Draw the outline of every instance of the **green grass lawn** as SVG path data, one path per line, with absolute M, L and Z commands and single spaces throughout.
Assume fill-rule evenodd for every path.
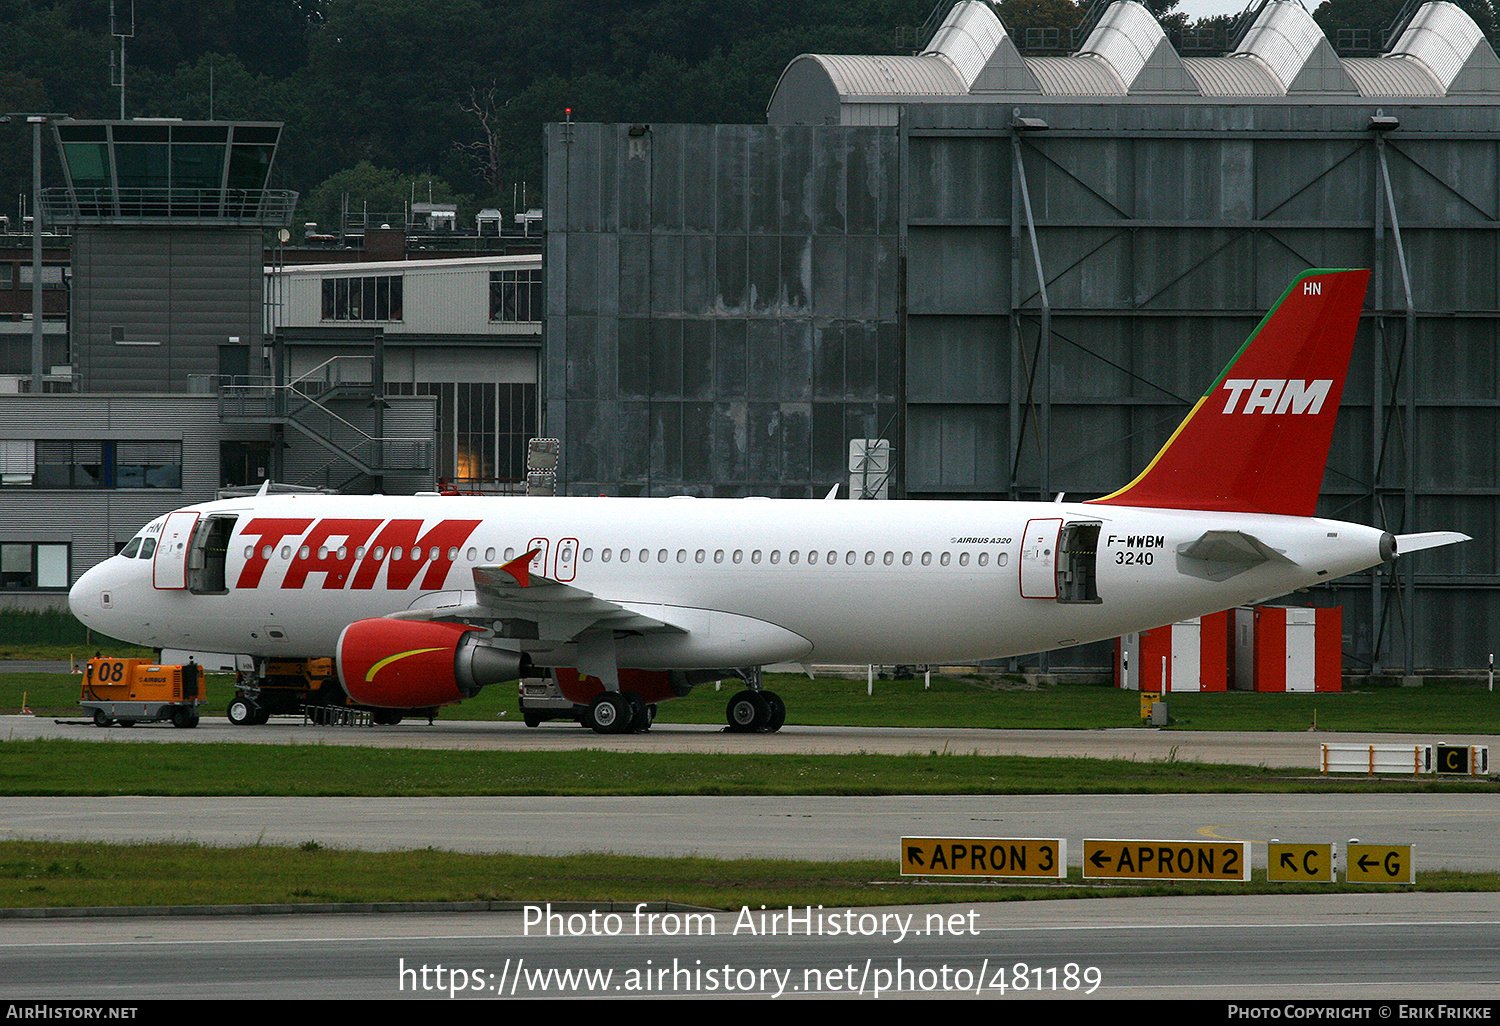
M 555 857 L 473 854 L 438 851 L 360 852 L 325 848 L 311 841 L 298 847 L 259 846 L 220 848 L 189 844 L 110 845 L 94 843 L 0 841 L 0 906 L 17 908 L 134 905 L 157 906 L 462 901 L 537 902 L 674 902 L 705 908 L 841 906 L 1143 896 L 1165 894 L 1327 893 L 1342 890 L 1366 894 L 1387 888 L 1266 884 L 1261 870 L 1249 884 L 1083 884 L 1075 868 L 1066 883 L 1009 885 L 979 882 L 929 883 L 900 879 L 894 861 L 805 862 L 782 860 L 663 859 L 600 854 Z M 1500 876 L 1493 874 L 1422 873 L 1414 890 L 1500 890 Z
M 0 795 L 318 795 L 639 794 L 905 794 L 1493 791 L 1494 781 L 1322 779 L 1300 771 L 1184 762 L 1029 758 L 940 753 L 918 756 L 683 755 L 595 750 L 552 752 L 456 752 L 291 744 L 107 744 L 72 740 L 6 741 L 0 737 Z M 0 907 L 398 901 L 673 901 L 708 907 L 869 904 L 1296 890 L 1288 885 L 1175 884 L 1084 886 L 1077 878 L 1055 885 L 947 884 L 926 886 L 900 880 L 893 862 L 739 862 L 590 855 L 553 858 L 461 854 L 436 850 L 384 853 L 327 850 L 312 841 L 300 848 L 74 844 L 16 841 L 0 843 Z M 788 723 L 943 727 L 1095 729 L 1138 725 L 1139 696 L 1100 685 L 1025 686 L 1017 681 L 969 678 L 877 682 L 868 696 L 865 681 L 773 675 L 766 682 L 789 703 Z M 1495 733 L 1500 722 L 1500 698 L 1478 686 L 1435 685 L 1416 689 L 1369 688 L 1319 695 L 1204 694 L 1168 696 L 1175 727 L 1197 730 L 1343 730 L 1443 734 Z M 0 713 L 15 713 L 23 695 L 38 714 L 77 716 L 78 678 L 64 673 L 0 676 Z M 725 701 L 740 685 L 727 682 L 718 694 L 710 684 L 660 708 L 659 722 L 721 723 Z M 514 686 L 498 686 L 442 713 L 442 718 L 487 721 L 517 717 Z M 1418 889 L 1492 891 L 1500 888 L 1495 874 L 1421 873 Z M 212 676 L 206 714 L 220 714 L 232 692 L 232 677 Z
M 82 740 L 46 739 L 0 743 L 0 795 L 447 796 L 484 795 L 820 795 L 1379 792 L 1483 792 L 1496 790 L 1492 781 L 1466 778 L 1324 778 L 1306 771 L 1170 760 L 1150 761 L 1021 757 L 937 752 L 924 755 L 845 754 L 841 755 L 654 753 L 593 749 L 566 751 L 455 751 L 299 744 L 100 743 Z
M 788 724 L 822 725 L 1066 729 L 1098 729 L 1139 725 L 1139 695 L 1104 685 L 1064 684 L 1029 687 L 1017 681 L 987 678 L 934 677 L 930 690 L 924 690 L 922 681 L 875 681 L 873 696 L 866 693 L 866 681 L 772 673 L 765 682 L 788 702 Z M 1436 684 L 1418 688 L 1373 687 L 1316 695 L 1232 692 L 1168 695 L 1174 729 L 1255 731 L 1259 730 L 1304 731 L 1315 726 L 1322 730 L 1468 734 L 1500 733 L 1500 694 L 1471 684 Z M 17 713 L 23 700 L 38 715 L 77 716 L 79 677 L 67 674 L 0 674 L 0 713 Z M 700 686 L 686 697 L 658 706 L 658 722 L 723 724 L 725 702 L 742 685 L 727 681 L 717 693 L 712 684 Z M 490 721 L 518 716 L 515 685 L 495 685 L 470 700 L 441 710 L 440 719 Z M 232 675 L 210 674 L 204 715 L 221 715 L 233 691 Z

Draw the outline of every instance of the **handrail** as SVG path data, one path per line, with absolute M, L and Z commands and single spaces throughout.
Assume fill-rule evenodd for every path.
M 430 466 L 434 455 L 434 440 L 425 436 L 375 436 L 335 412 L 294 384 L 277 385 L 269 383 L 225 384 L 220 387 L 220 416 L 251 416 L 249 404 L 258 400 L 266 405 L 264 415 L 291 424 L 335 450 L 370 469 L 384 469 L 398 452 L 404 454 L 405 459 L 395 461 L 402 466 Z M 299 406 L 288 401 L 292 395 L 303 401 Z M 318 424 L 316 414 L 321 414 L 324 421 Z
M 339 354 L 331 357 L 288 381 L 289 386 L 308 379 L 317 372 L 337 362 L 349 360 L 360 361 L 373 364 L 373 357 L 356 354 Z
M 275 226 L 289 224 L 299 193 L 291 190 L 168 187 L 122 188 L 104 186 L 79 188 L 55 187 L 41 190 L 40 211 L 45 221 L 71 223 L 133 218 L 150 220 L 203 219 Z

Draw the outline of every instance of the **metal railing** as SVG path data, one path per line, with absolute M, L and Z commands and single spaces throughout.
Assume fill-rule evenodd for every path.
M 270 421 L 288 425 L 349 461 L 365 473 L 376 475 L 395 472 L 423 472 L 432 470 L 436 448 L 431 437 L 376 436 L 325 406 L 325 401 L 344 389 L 355 388 L 374 399 L 371 374 L 347 374 L 349 367 L 362 363 L 368 367 L 372 358 L 359 356 L 336 356 L 282 385 L 264 376 L 235 376 L 222 378 L 218 388 L 220 420 Z
M 255 190 L 212 188 L 100 188 L 54 188 L 42 190 L 40 208 L 45 222 L 59 224 L 88 224 L 127 221 L 169 221 L 186 220 L 273 227 L 286 225 L 290 222 L 299 194 L 289 190 Z

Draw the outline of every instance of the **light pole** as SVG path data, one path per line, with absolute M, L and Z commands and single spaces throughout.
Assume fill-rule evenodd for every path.
M 67 114 L 23 112 L 0 115 L 0 124 L 22 119 L 33 126 L 32 235 L 32 311 L 33 319 L 31 392 L 36 395 L 42 393 L 44 360 L 43 331 L 41 213 L 41 130 L 43 125 L 52 121 L 69 119 Z

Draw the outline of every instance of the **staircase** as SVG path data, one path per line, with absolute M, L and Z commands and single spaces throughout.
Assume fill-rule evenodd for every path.
M 434 463 L 434 441 L 429 437 L 391 437 L 378 433 L 385 401 L 372 384 L 373 357 L 349 355 L 334 357 L 282 385 L 267 378 L 234 377 L 219 386 L 219 415 L 222 422 L 272 424 L 297 432 L 362 474 L 377 478 L 388 475 L 432 474 Z

